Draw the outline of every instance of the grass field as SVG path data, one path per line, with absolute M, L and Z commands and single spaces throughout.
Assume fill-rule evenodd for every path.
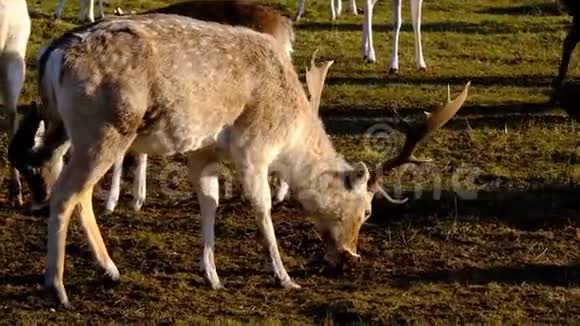
M 52 310 L 41 289 L 47 227 L 44 218 L 26 215 L 6 205 L 8 170 L 5 135 L 0 144 L 0 172 L 5 186 L 0 194 L 0 324 L 94 323 L 203 324 L 212 322 L 276 324 L 415 323 L 444 324 L 457 323 L 578 324 L 580 317 L 580 167 L 577 162 L 580 155 L 577 124 L 559 110 L 546 107 L 550 84 L 557 71 L 562 43 L 571 17 L 559 13 L 551 0 L 426 0 L 423 9 L 423 40 L 428 72 L 415 71 L 408 2 L 404 1 L 404 23 L 400 49 L 400 76 L 387 76 L 391 36 L 391 2 L 382 0 L 376 6 L 375 44 L 378 62 L 366 65 L 360 55 L 361 20 L 346 13 L 336 22 L 329 22 L 326 1 L 308 1 L 304 20 L 297 23 L 295 62 L 302 78 L 313 50 L 318 46 L 320 59 L 334 59 L 323 96 L 321 114 L 338 148 L 347 158 L 377 164 L 387 149 L 400 144 L 399 133 L 388 139 L 365 137 L 378 123 L 392 121 L 392 108 L 408 118 L 444 102 L 448 83 L 455 95 L 467 80 L 473 81 L 468 101 L 456 118 L 418 149 L 419 155 L 435 157 L 435 162 L 418 168 L 400 168 L 384 182 L 389 192 L 410 197 L 409 203 L 396 207 L 376 198 L 372 219 L 362 229 L 358 247 L 363 261 L 340 277 L 327 276 L 310 258 L 325 250 L 310 224 L 293 200 L 273 208 L 273 218 L 285 266 L 303 289 L 289 292 L 275 286 L 273 275 L 262 272 L 263 252 L 254 237 L 256 228 L 252 213 L 239 198 L 239 192 L 224 193 L 216 227 L 216 264 L 226 289 L 214 292 L 205 284 L 197 267 L 201 251 L 198 201 L 191 194 L 183 158 L 150 158 L 146 202 L 141 212 L 135 214 L 128 206 L 130 195 L 123 195 L 114 214 L 98 217 L 107 246 L 122 275 L 120 284 L 106 283 L 94 263 L 77 220 L 72 221 L 68 240 L 65 283 L 75 309 L 71 311 Z M 30 39 L 27 82 L 21 101 L 23 105 L 37 99 L 33 58 L 40 44 L 73 26 L 77 4 L 69 0 L 62 22 L 49 20 L 54 1 L 28 1 L 33 19 L 33 33 Z M 106 9 L 109 15 L 116 6 L 136 10 L 162 5 L 165 1 L 108 1 Z M 295 8 L 294 0 L 280 0 L 279 7 L 291 15 Z M 571 63 L 570 78 L 578 76 L 577 55 Z M 104 206 L 102 191 L 94 200 L 98 211 Z M 130 190 L 130 174 L 124 180 L 122 192 Z M 101 184 L 107 189 L 108 177 Z

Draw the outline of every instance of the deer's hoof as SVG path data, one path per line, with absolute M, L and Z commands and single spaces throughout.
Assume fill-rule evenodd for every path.
M 289 279 L 287 280 L 282 282 L 282 287 L 286 289 L 299 289 L 302 287 L 291 279 Z
M 374 59 L 369 56 L 364 56 L 363 59 L 364 62 L 367 63 L 374 63 L 375 61 L 375 59 Z
M 10 195 L 9 198 L 9 203 L 11 207 L 15 208 L 19 208 L 23 206 L 24 205 L 22 195 L 20 194 L 16 195 Z
M 52 304 L 58 308 L 63 308 L 66 310 L 70 310 L 74 309 L 72 305 L 68 299 L 64 286 L 45 285 L 45 294 L 47 298 Z

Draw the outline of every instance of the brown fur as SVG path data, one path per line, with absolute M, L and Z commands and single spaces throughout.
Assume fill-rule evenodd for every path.
M 180 2 L 163 7 L 153 9 L 143 12 L 143 14 L 161 13 L 166 14 L 174 14 L 202 20 L 215 22 L 237 26 L 244 26 L 257 31 L 271 35 L 286 49 L 290 49 L 289 54 L 295 41 L 292 20 L 287 16 L 283 15 L 279 12 L 265 3 L 257 1 L 243 0 L 194 0 Z

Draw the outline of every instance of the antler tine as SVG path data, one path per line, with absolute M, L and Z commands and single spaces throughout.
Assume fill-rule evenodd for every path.
M 311 67 L 314 67 L 315 65 L 316 57 L 318 50 L 319 52 L 319 47 L 317 47 L 313 52 L 311 59 Z
M 403 119 L 396 109 L 393 109 L 393 111 L 395 115 L 399 121 L 399 128 L 400 126 L 403 130 L 404 128 L 405 133 L 409 133 L 407 132 L 411 131 L 411 127 L 407 121 Z
M 404 145 L 400 154 L 396 157 L 385 162 L 376 170 L 372 173 L 369 179 L 368 185 L 371 190 L 382 192 L 379 188 L 378 183 L 380 177 L 388 173 L 393 169 L 399 166 L 407 163 L 420 164 L 433 161 L 430 159 L 419 159 L 413 156 L 413 151 L 420 142 L 427 138 L 435 131 L 447 123 L 457 112 L 462 107 L 467 97 L 470 83 L 468 80 L 461 94 L 453 100 L 448 99 L 445 105 L 430 113 L 425 124 L 417 129 L 409 129 L 407 133 Z
M 400 205 L 406 203 L 408 200 L 408 198 L 399 199 L 395 199 L 390 196 L 382 187 L 377 185 L 376 188 L 377 191 L 383 196 L 391 203 Z

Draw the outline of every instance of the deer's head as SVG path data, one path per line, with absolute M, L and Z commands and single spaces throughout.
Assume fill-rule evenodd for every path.
M 360 257 L 357 252 L 358 235 L 361 227 L 370 216 L 372 212 L 371 202 L 376 195 L 380 194 L 390 202 L 396 204 L 404 204 L 408 198 L 398 199 L 392 198 L 380 185 L 381 178 L 387 175 L 394 169 L 407 163 L 416 164 L 421 164 L 432 161 L 432 159 L 418 159 L 413 154 L 416 146 L 449 121 L 463 105 L 467 97 L 470 82 L 468 82 L 459 96 L 452 100 L 449 95 L 444 105 L 430 113 L 426 113 L 427 117 L 423 125 L 413 128 L 404 122 L 403 126 L 406 132 L 406 139 L 402 150 L 396 157 L 387 159 L 374 170 L 369 170 L 364 162 L 358 162 L 353 164 L 341 163 L 335 167 L 327 167 L 323 176 L 318 177 L 317 194 L 307 194 L 300 199 L 306 209 L 318 217 L 316 226 L 326 243 L 328 249 L 324 259 L 333 266 L 337 266 L 347 261 L 358 260 Z M 327 71 L 332 62 L 327 62 L 321 67 L 315 67 L 313 55 L 312 67 L 307 73 L 307 82 L 311 95 L 310 104 L 317 113 L 320 101 L 320 97 Z

